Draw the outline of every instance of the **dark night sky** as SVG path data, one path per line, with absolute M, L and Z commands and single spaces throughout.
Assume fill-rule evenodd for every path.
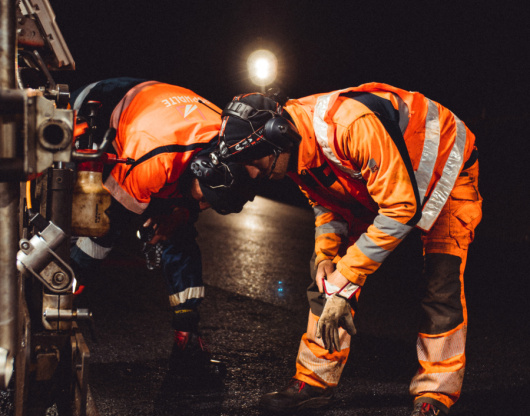
M 282 1 L 204 0 L 50 0 L 59 26 L 76 62 L 77 71 L 57 73 L 57 81 L 69 84 L 72 90 L 94 81 L 117 76 L 130 76 L 158 80 L 189 88 L 222 107 L 236 94 L 258 90 L 250 83 L 246 70 L 246 59 L 252 50 L 263 47 L 274 51 L 280 60 L 280 74 L 277 83 L 289 97 L 296 98 L 374 81 L 383 82 L 405 89 L 419 91 L 450 109 L 468 124 L 477 137 L 481 164 L 481 191 L 485 199 L 483 229 L 490 223 L 495 237 L 500 231 L 509 238 L 515 233 L 530 236 L 530 219 L 521 212 L 521 201 L 529 200 L 530 139 L 527 126 L 530 119 L 530 64 L 528 43 L 530 39 L 530 7 L 527 2 L 433 1 L 286 0 Z
M 62 32 L 76 62 L 77 70 L 71 74 L 61 74 L 57 78 L 76 88 L 86 83 L 113 76 L 132 76 L 160 80 L 192 89 L 222 107 L 235 94 L 257 89 L 248 81 L 245 64 L 249 52 L 257 47 L 265 47 L 275 52 L 280 60 L 280 76 L 277 83 L 288 96 L 297 98 L 319 92 L 329 91 L 372 81 L 384 82 L 409 90 L 417 90 L 448 107 L 463 119 L 474 119 L 485 112 L 496 117 L 513 114 L 514 105 L 521 104 L 530 83 L 527 79 L 530 69 L 526 43 L 530 38 L 528 6 L 519 8 L 512 2 L 487 6 L 481 1 L 315 1 L 287 0 L 283 1 L 129 0 L 50 0 Z

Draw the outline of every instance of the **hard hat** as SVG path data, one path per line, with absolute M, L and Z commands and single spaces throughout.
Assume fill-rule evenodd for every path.
M 300 143 L 300 136 L 290 116 L 280 103 L 261 93 L 252 93 L 236 96 L 222 111 L 222 122 L 219 140 L 219 148 L 213 157 L 222 160 L 243 163 L 253 161 L 272 154 L 277 154 L 290 151 L 292 147 Z

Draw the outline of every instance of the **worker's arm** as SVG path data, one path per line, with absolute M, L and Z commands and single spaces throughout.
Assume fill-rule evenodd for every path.
M 405 162 L 409 156 L 403 144 L 404 156 L 400 151 L 381 123 L 375 115 L 367 115 L 358 119 L 348 127 L 347 132 L 338 143 L 345 156 L 351 160 L 354 165 L 359 166 L 370 195 L 379 206 L 378 214 L 374 221 L 355 243 L 348 248 L 346 253 L 337 264 L 336 277 L 340 274 L 351 282 L 362 286 L 367 276 L 375 271 L 412 229 L 420 217 L 415 180 L 411 178 Z

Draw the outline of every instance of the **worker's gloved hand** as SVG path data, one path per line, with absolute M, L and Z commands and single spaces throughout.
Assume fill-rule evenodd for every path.
M 156 245 L 159 241 L 165 241 L 171 238 L 176 228 L 187 223 L 190 217 L 190 213 L 187 208 L 179 207 L 175 207 L 169 215 L 158 215 L 158 216 L 149 218 L 143 225 L 144 228 L 149 228 L 153 230 L 153 234 L 151 235 L 151 239 L 147 242 L 152 245 Z
M 341 351 L 338 327 L 343 327 L 352 337 L 357 332 L 353 322 L 353 318 L 351 312 L 351 307 L 347 299 L 337 294 L 335 294 L 327 298 L 323 311 L 317 324 L 317 330 L 316 334 L 317 338 L 322 338 L 325 347 L 331 354 L 335 351 Z

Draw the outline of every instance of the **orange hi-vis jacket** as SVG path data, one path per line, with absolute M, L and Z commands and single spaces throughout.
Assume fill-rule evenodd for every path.
M 464 165 L 473 156 L 475 137 L 452 112 L 418 92 L 410 92 L 380 83 L 370 83 L 356 87 L 287 101 L 286 107 L 302 137 L 298 158 L 298 170 L 289 174 L 309 198 L 314 209 L 316 220 L 315 249 L 317 257 L 316 264 L 325 259 L 334 259 L 340 272 L 353 283 L 363 285 L 367 275 L 372 274 L 415 226 L 428 232 L 445 204 Z M 345 256 L 337 256 L 342 243 L 348 247 Z
M 114 110 L 111 117 L 110 126 L 115 128 L 117 133 L 113 144 L 118 157 L 135 159 L 133 165 L 117 164 L 104 184 L 114 198 L 130 211 L 140 214 L 146 209 L 152 197 L 163 198 L 177 198 L 182 196 L 182 190 L 179 186 L 179 179 L 195 154 L 208 146 L 210 141 L 218 135 L 221 122 L 220 109 L 192 91 L 184 88 L 154 81 L 147 81 L 132 88 L 119 103 Z

